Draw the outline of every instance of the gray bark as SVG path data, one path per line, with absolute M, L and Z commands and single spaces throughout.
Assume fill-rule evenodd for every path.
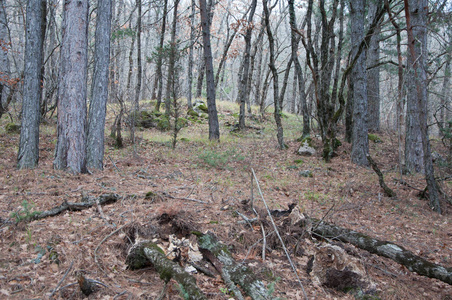
M 159 43 L 157 62 L 156 78 L 158 81 L 157 102 L 156 106 L 156 110 L 159 112 L 162 99 L 163 83 L 163 74 L 162 70 L 163 56 L 162 50 L 163 50 L 166 27 L 167 12 L 168 0 L 164 0 L 164 7 L 162 21 L 162 26 Z
M 253 28 L 252 24 L 255 11 L 257 3 L 257 0 L 253 0 L 251 4 L 251 9 L 250 13 L 248 17 L 248 22 L 246 32 L 244 37 L 245 41 L 245 50 L 243 59 L 242 70 L 239 82 L 239 86 L 238 103 L 240 104 L 239 123 L 239 129 L 244 131 L 245 127 L 245 111 L 246 99 L 248 94 L 246 89 L 248 85 L 249 74 L 250 64 L 251 40 L 252 32 Z
M 413 70 L 415 88 L 414 91 L 407 91 L 412 98 L 418 98 L 410 100 L 418 102 L 416 104 L 418 110 L 413 112 L 414 116 L 418 118 L 419 129 L 421 137 L 423 157 L 422 157 L 426 180 L 429 193 L 430 207 L 436 212 L 441 213 L 441 207 L 439 201 L 439 188 L 434 176 L 434 171 L 429 138 L 427 120 L 427 107 L 428 103 L 427 94 L 427 75 L 426 71 L 427 49 L 427 38 L 428 4 L 428 0 L 405 0 L 405 14 L 407 23 L 408 45 L 409 54 L 408 59 L 408 63 Z
M 39 133 L 40 111 L 40 103 L 42 91 L 41 86 L 41 72 L 43 59 L 42 55 L 44 34 L 42 31 L 42 18 L 43 0 L 29 0 L 27 3 L 26 28 L 25 64 L 24 71 L 24 82 L 21 131 L 17 167 L 20 169 L 29 168 L 33 168 L 37 166 L 39 157 Z
M 380 47 L 379 40 L 380 26 L 378 26 L 375 31 L 371 39 L 367 52 L 367 68 L 371 68 L 367 70 L 367 87 L 368 109 L 368 117 L 367 124 L 370 131 L 380 131 L 380 68 L 377 64 L 379 63 L 380 55 Z M 377 10 L 377 5 L 376 0 L 368 0 L 369 6 L 369 16 L 373 16 Z
M 418 13 L 413 13 L 411 23 L 414 39 L 421 38 L 414 49 L 414 53 L 407 50 L 408 62 L 407 67 L 408 71 L 406 76 L 407 92 L 406 132 L 405 141 L 405 161 L 407 169 L 411 172 L 424 172 L 424 153 L 423 149 L 419 115 L 419 110 L 423 108 L 419 107 L 418 98 L 419 96 L 427 98 L 426 92 L 423 87 L 419 94 L 417 84 L 423 82 L 417 82 L 417 76 L 425 76 L 425 72 L 424 65 L 426 57 L 422 54 L 424 50 L 427 50 L 426 40 L 426 36 L 421 36 L 424 29 L 421 27 L 426 25 L 426 20 L 422 20 L 422 15 Z M 410 5 L 414 11 L 418 7 L 417 1 L 410 1 Z M 415 64 L 416 60 L 418 66 L 419 70 L 415 69 Z M 425 80 L 425 78 L 419 78 L 420 81 Z M 428 2 L 421 0 L 418 2 Z
M 352 137 L 351 161 L 359 165 L 366 166 L 370 165 L 366 157 L 369 152 L 367 120 L 367 89 L 366 66 L 366 51 L 362 51 L 353 67 L 351 80 L 353 81 L 353 114 Z M 364 1 L 358 0 L 350 0 L 351 12 L 350 16 L 351 24 L 351 38 L 353 50 L 352 51 L 352 56 L 354 56 L 358 53 L 358 49 L 364 37 L 364 23 L 365 5 Z
M 109 74 L 110 50 L 110 38 L 111 26 L 112 8 L 110 0 L 98 0 L 97 16 L 95 37 L 94 70 L 92 89 L 92 97 L 89 109 L 89 114 L 87 140 L 87 167 L 102 170 L 103 168 L 104 146 L 104 134 L 106 111 L 106 106 L 108 98 Z
M 191 5 L 190 26 L 190 40 L 188 65 L 187 74 L 187 104 L 189 109 L 192 109 L 192 91 L 193 73 L 192 75 L 193 69 L 193 51 L 195 39 L 195 0 L 191 0 Z
M 267 0 L 263 0 L 263 5 L 265 21 L 266 30 L 269 43 L 270 55 L 270 62 L 269 67 L 272 73 L 273 81 L 273 88 L 274 116 L 276 124 L 277 130 L 277 136 L 278 144 L 280 149 L 285 149 L 286 147 L 285 142 L 284 144 L 283 129 L 281 119 L 281 108 L 279 96 L 278 75 L 275 63 L 275 50 L 273 34 L 271 30 L 270 23 L 270 13 L 267 4 Z
M 86 117 L 87 73 L 88 4 L 87 1 L 76 0 L 78 1 L 65 0 L 63 10 L 63 31 L 61 47 L 61 55 L 59 89 L 57 138 L 57 142 L 54 166 L 57 169 L 67 169 L 73 173 L 83 173 L 87 171 L 86 166 L 86 137 L 85 133 Z
M 1 89 L 0 98 L 0 119 L 5 112 L 7 112 L 8 106 L 7 100 L 11 90 L 8 81 L 10 78 L 10 66 L 6 44 L 9 41 L 7 24 L 6 13 L 4 5 L 5 0 L 0 0 L 0 37 L 1 45 L 6 48 L 0 50 L 0 71 L 2 75 L 0 82 Z
M 140 0 L 136 0 L 136 4 L 138 12 L 137 13 L 137 69 L 137 81 L 136 85 L 135 92 L 134 111 L 137 112 L 139 111 L 139 102 L 141 93 L 142 79 L 142 57 L 141 59 L 142 53 L 141 33 L 142 29 L 142 1 Z
M 299 41 L 296 36 L 295 30 L 297 29 L 297 25 L 294 6 L 294 0 L 288 0 L 289 6 L 290 22 L 291 30 L 291 58 L 294 63 L 295 69 L 296 77 L 298 81 L 298 88 L 299 90 L 302 109 L 303 119 L 303 129 L 302 138 L 306 137 L 310 135 L 310 119 L 307 104 L 307 97 L 305 91 L 305 83 L 302 69 L 297 54 Z M 295 98 L 292 107 L 295 111 Z
M 207 9 L 206 4 L 206 0 L 200 0 L 201 23 L 202 29 L 204 52 L 204 60 L 206 68 L 207 98 L 208 111 L 209 119 L 209 140 L 219 140 L 220 136 L 218 118 L 215 99 L 215 85 L 213 69 L 212 55 L 210 39 L 210 20 Z
M 171 43 L 170 48 L 168 69 L 166 90 L 165 97 L 165 114 L 170 117 L 171 109 L 171 95 L 174 90 L 176 83 L 177 77 L 175 73 L 175 69 L 177 45 L 176 39 L 177 19 L 177 12 L 179 0 L 175 0 L 173 10 L 173 18 L 171 32 Z

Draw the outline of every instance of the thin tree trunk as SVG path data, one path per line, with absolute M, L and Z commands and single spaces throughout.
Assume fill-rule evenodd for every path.
M 244 131 L 245 127 L 245 109 L 247 92 L 246 89 L 248 85 L 250 61 L 251 43 L 252 31 L 253 27 L 252 24 L 255 11 L 257 4 L 257 0 L 252 0 L 250 13 L 248 17 L 248 22 L 246 32 L 244 37 L 245 41 L 245 49 L 242 67 L 243 68 L 241 74 L 239 84 L 239 88 L 238 101 L 240 105 L 239 122 L 239 129 Z
M 21 169 L 28 168 L 33 168 L 37 166 L 39 157 L 39 131 L 41 88 L 41 76 L 44 32 L 42 32 L 42 18 L 43 0 L 29 0 L 27 4 L 27 13 L 26 26 L 27 30 L 25 52 L 24 88 L 23 92 L 24 94 L 22 110 L 22 120 L 17 168 Z
M 170 50 L 169 59 L 167 80 L 165 99 L 165 115 L 169 118 L 171 111 L 171 90 L 174 85 L 174 80 L 176 80 L 175 74 L 176 50 L 176 40 L 177 18 L 177 12 L 179 0 L 175 0 L 173 10 L 173 19 L 171 33 L 171 46 Z
M 141 42 L 142 20 L 142 0 L 136 0 L 136 4 L 138 12 L 137 17 L 137 72 L 137 80 L 135 92 L 134 111 L 137 112 L 139 111 L 139 103 L 141 91 L 142 81 L 142 60 L 141 55 L 142 51 Z
M 159 43 L 157 62 L 157 67 L 156 74 L 158 81 L 158 88 L 157 97 L 156 110 L 159 112 L 162 99 L 163 83 L 163 74 L 162 70 L 163 56 L 164 36 L 165 37 L 166 24 L 167 12 L 168 0 L 164 0 L 164 7 L 162 19 L 162 26 Z
M 106 112 L 106 106 L 108 99 L 109 73 L 110 53 L 110 40 L 111 26 L 112 8 L 110 0 L 98 0 L 97 17 L 96 25 L 94 63 L 94 71 L 92 89 L 92 97 L 89 109 L 88 129 L 87 138 L 87 167 L 101 170 L 103 169 L 104 147 L 104 136 Z
M 189 44 L 190 42 L 189 51 L 188 70 L 187 79 L 188 77 L 187 88 L 187 101 L 188 109 L 192 109 L 193 105 L 192 104 L 192 93 L 193 71 L 193 51 L 195 40 L 195 30 L 196 32 L 194 21 L 195 23 L 195 0 L 191 0 L 191 5 L 190 26 L 190 39 Z
M 263 0 L 263 5 L 265 21 L 266 29 L 269 43 L 270 55 L 270 62 L 269 67 L 272 73 L 273 78 L 274 116 L 276 124 L 277 130 L 277 138 L 280 149 L 284 149 L 287 147 L 284 142 L 282 122 L 281 121 L 281 107 L 279 101 L 278 73 L 275 64 L 275 56 L 274 41 L 273 34 L 270 27 L 269 12 L 267 4 L 267 0 Z
M 0 48 L 0 71 L 4 78 L 4 80 L 0 81 L 1 92 L 0 95 L 0 120 L 2 115 L 8 111 L 9 104 L 6 100 L 8 99 L 12 89 L 8 83 L 11 73 L 10 69 L 10 65 L 8 57 L 8 49 L 5 45 L 4 48 Z M 0 0 L 0 40 L 6 43 L 9 41 L 8 32 L 8 28 L 5 7 L 5 0 Z
M 204 60 L 206 67 L 207 98 L 208 111 L 209 119 L 209 140 L 219 140 L 220 138 L 219 125 L 216 106 L 215 97 L 215 86 L 213 68 L 212 56 L 210 40 L 210 22 L 209 13 L 206 6 L 206 0 L 200 0 L 201 25 L 202 29 L 203 38 L 204 54 Z
M 87 75 L 88 17 L 88 1 L 73 1 L 65 0 L 63 9 L 64 13 L 63 18 L 63 32 L 61 50 L 61 64 L 59 91 L 58 114 L 58 123 L 57 130 L 58 134 L 54 167 L 57 169 L 67 169 L 71 172 L 76 173 L 84 173 L 87 171 L 86 166 L 86 137 L 85 133 L 86 115 Z

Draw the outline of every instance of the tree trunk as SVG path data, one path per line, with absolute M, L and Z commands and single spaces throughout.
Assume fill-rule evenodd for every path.
M 204 80 L 204 77 L 206 68 L 205 57 L 200 52 L 200 58 L 198 66 L 198 74 L 196 92 L 195 97 L 198 98 L 199 98 L 202 96 L 202 92 Z
M 240 104 L 239 123 L 239 129 L 244 131 L 245 127 L 245 109 L 247 93 L 246 89 L 248 85 L 250 63 L 251 41 L 253 27 L 252 24 L 255 11 L 257 3 L 257 0 L 252 0 L 251 6 L 251 10 L 248 17 L 248 24 L 246 24 L 246 32 L 244 37 L 245 41 L 245 49 L 242 66 L 242 71 L 240 77 L 239 84 L 238 103 Z
M 302 138 L 310 136 L 310 119 L 308 110 L 307 105 L 307 97 L 305 91 L 305 83 L 302 69 L 297 54 L 299 41 L 296 35 L 297 25 L 294 6 L 294 0 L 288 0 L 289 8 L 290 19 L 291 35 L 291 58 L 294 63 L 296 77 L 298 81 L 298 88 L 300 96 L 302 108 L 303 120 L 303 129 Z M 293 109 L 295 111 L 295 100 L 294 98 Z
M 368 166 L 367 154 L 369 153 L 367 122 L 367 89 L 366 66 L 366 51 L 362 51 L 353 67 L 351 80 L 353 81 L 353 114 L 352 137 L 352 143 L 351 158 L 352 162 L 362 166 Z M 364 37 L 364 25 L 365 3 L 361 0 L 350 0 L 351 12 L 350 16 L 351 24 L 351 36 L 352 48 L 352 57 L 357 55 L 359 46 Z
M 2 44 L 2 48 L 0 48 L 0 71 L 2 75 L 2 79 L 0 81 L 1 92 L 0 95 L 0 120 L 2 115 L 7 112 L 9 104 L 6 100 L 8 99 L 11 89 L 8 81 L 10 78 L 10 65 L 8 57 L 8 47 L 5 45 L 9 39 L 8 36 L 8 28 L 7 24 L 6 13 L 4 5 L 5 0 L 0 0 L 0 39 L 3 43 Z
M 195 0 L 191 0 L 191 5 L 190 26 L 190 39 L 188 66 L 187 70 L 188 72 L 187 76 L 188 80 L 187 85 L 187 101 L 188 109 L 192 109 L 193 105 L 192 104 L 192 93 L 193 71 L 193 51 L 195 40 L 195 30 L 196 32 L 194 21 L 195 23 Z
M 137 42 L 137 81 L 135 91 L 135 93 L 134 110 L 136 114 L 139 110 L 139 103 L 141 91 L 142 81 L 142 57 L 141 59 L 142 53 L 141 39 L 142 23 L 142 0 L 136 0 L 136 4 L 138 12 L 137 15 L 137 38 L 136 36 Z
M 423 108 L 419 107 L 418 97 L 427 97 L 427 95 L 423 95 L 423 88 L 417 86 L 417 84 L 425 84 L 427 83 L 418 82 L 418 76 L 422 76 L 422 74 L 418 74 L 419 71 L 415 69 L 415 65 L 419 65 L 423 69 L 425 57 L 422 55 L 422 51 L 427 49 L 425 44 L 423 43 L 427 41 L 426 36 L 419 42 L 423 45 L 418 45 L 414 48 L 414 52 L 410 51 L 409 44 L 407 54 L 408 58 L 406 82 L 407 86 L 407 101 L 406 124 L 405 149 L 405 161 L 408 171 L 413 172 L 424 172 L 424 157 L 420 124 L 419 111 Z M 423 30 L 419 26 L 426 26 L 426 20 L 422 20 L 419 12 L 413 14 L 411 22 L 412 29 L 408 28 L 409 31 L 412 31 L 413 39 L 418 38 Z M 418 59 L 423 61 L 418 64 L 414 64 Z M 418 2 L 410 2 L 410 6 L 416 5 L 414 4 Z M 405 10 L 407 11 L 408 2 L 405 5 Z M 412 7 L 413 11 L 420 7 Z M 427 1 L 421 0 L 420 2 L 425 2 Z M 423 81 L 420 77 L 419 81 Z M 421 90 L 417 91 L 419 87 Z
M 170 48 L 169 59 L 167 79 L 166 91 L 165 96 L 165 115 L 169 118 L 171 111 L 171 95 L 172 89 L 174 89 L 176 77 L 175 74 L 175 67 L 177 51 L 176 46 L 177 41 L 176 40 L 177 18 L 177 12 L 179 0 L 175 0 L 173 10 L 173 21 L 171 31 L 171 43 Z
M 55 169 L 67 169 L 71 172 L 76 173 L 84 173 L 87 171 L 86 166 L 86 137 L 85 133 L 86 113 L 87 75 L 88 17 L 88 1 L 75 1 L 65 0 L 63 11 L 63 31 L 61 47 L 60 79 L 59 90 L 58 115 L 58 124 L 57 129 L 58 135 L 54 165 Z
M 411 272 L 415 272 L 422 276 L 438 279 L 449 284 L 452 284 L 452 268 L 445 268 L 430 262 L 418 256 L 398 245 L 385 241 L 381 241 L 358 232 L 340 227 L 335 225 L 324 222 L 320 222 L 319 220 L 312 219 L 313 227 L 312 232 L 317 235 L 323 238 L 331 238 L 352 244 L 355 246 L 380 256 L 386 257 L 408 268 Z
M 427 40 L 428 0 L 404 0 L 407 25 L 409 58 L 408 63 L 412 69 L 414 77 L 415 90 L 408 92 L 416 103 L 418 111 L 413 113 L 418 113 L 412 116 L 418 118 L 419 129 L 421 138 L 423 155 L 422 157 L 426 180 L 429 193 L 430 207 L 436 212 L 441 213 L 441 208 L 439 200 L 439 189 L 434 176 L 434 172 L 428 132 L 427 117 L 428 110 L 427 109 L 427 76 L 426 72 Z
M 104 147 L 104 136 L 106 112 L 106 106 L 108 99 L 109 73 L 110 53 L 110 40 L 111 26 L 112 8 L 110 0 L 98 0 L 95 42 L 94 65 L 94 70 L 91 101 L 89 109 L 88 129 L 87 138 L 87 167 L 101 170 L 103 169 Z
M 369 47 L 367 51 L 367 88 L 368 110 L 368 115 L 367 126 L 370 131 L 376 132 L 380 131 L 380 68 L 377 64 L 379 63 L 380 55 L 380 47 L 379 43 L 380 35 L 380 25 L 375 31 L 370 41 Z M 369 16 L 375 15 L 377 8 L 377 3 L 372 0 L 368 1 L 369 5 Z
M 210 40 L 210 20 L 207 9 L 206 4 L 206 0 L 200 0 L 200 4 L 201 22 L 203 39 L 204 53 L 204 60 L 206 68 L 207 98 L 208 111 L 209 119 L 209 140 L 219 140 L 220 136 L 218 119 L 216 106 L 215 95 L 215 86 L 213 69 L 212 54 Z
M 163 52 L 162 54 L 164 43 L 166 24 L 167 12 L 168 0 L 164 0 L 164 7 L 162 19 L 162 26 L 160 38 L 159 42 L 159 46 L 157 50 L 158 55 L 157 59 L 157 63 L 156 78 L 158 81 L 158 88 L 157 97 L 156 110 L 159 112 L 162 99 L 163 83 L 163 74 L 162 70 L 163 56 Z
M 267 0 L 263 0 L 263 5 L 265 21 L 266 30 L 269 43 L 270 55 L 270 62 L 269 67 L 272 73 L 273 81 L 273 88 L 274 116 L 276 124 L 277 130 L 277 136 L 278 144 L 280 149 L 284 149 L 287 147 L 284 142 L 282 122 L 281 121 L 281 109 L 279 96 L 278 75 L 275 63 L 275 56 L 274 41 L 273 34 L 271 30 L 269 17 L 270 13 L 267 4 Z
M 27 4 L 26 36 L 25 59 L 24 82 L 21 131 L 17 167 L 20 169 L 29 168 L 33 168 L 37 166 L 39 157 L 39 133 L 41 89 L 41 72 L 43 60 L 42 58 L 44 33 L 42 31 L 42 7 L 43 0 L 29 0 Z

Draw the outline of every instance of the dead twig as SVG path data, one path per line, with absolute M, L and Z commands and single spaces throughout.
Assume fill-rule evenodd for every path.
M 94 259 L 100 270 L 106 275 L 107 275 L 103 268 L 101 266 L 98 260 L 97 252 L 101 245 L 109 238 L 121 230 L 126 226 L 130 224 L 132 222 L 129 222 L 115 230 L 109 234 L 105 237 L 104 238 L 98 245 L 95 249 L 94 252 Z
M 183 197 L 175 197 L 169 194 L 170 193 L 163 192 L 162 194 L 167 197 L 172 199 L 179 200 L 183 200 L 195 202 L 204 204 L 208 204 L 208 202 L 196 199 Z
M 53 290 L 51 294 L 50 293 L 49 298 L 50 300 L 57 291 L 59 287 L 65 279 L 71 270 L 73 266 L 73 263 L 75 262 L 72 261 L 69 267 L 66 271 L 64 275 L 60 281 L 59 281 L 57 285 Z
M 283 241 L 281 236 L 280 235 L 276 225 L 274 221 L 269 208 L 266 201 L 263 196 L 263 194 L 260 187 L 259 182 L 253 168 L 251 168 L 259 193 L 267 211 L 269 217 L 276 233 L 282 245 L 284 251 L 292 268 L 301 288 L 303 292 L 305 300 L 309 299 L 308 298 L 306 292 L 300 278 L 299 279 L 298 273 L 294 264 Z

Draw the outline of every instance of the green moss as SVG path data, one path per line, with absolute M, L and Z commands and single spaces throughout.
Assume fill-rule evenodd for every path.
M 208 110 L 207 106 L 203 103 L 202 103 L 198 105 L 197 108 L 206 113 L 208 112 Z
M 301 145 L 304 145 L 306 142 L 309 147 L 313 147 L 312 144 L 312 138 L 310 137 L 306 137 L 302 138 L 298 138 L 297 141 L 301 143 Z
M 368 139 L 373 142 L 376 143 L 383 143 L 383 142 L 380 137 L 375 134 L 368 134 Z
M 163 131 L 169 130 L 170 128 L 170 122 L 168 116 L 164 115 L 162 115 L 158 120 L 157 124 L 157 128 Z
M 192 109 L 190 109 L 187 111 L 187 115 L 197 119 L 199 116 L 199 114 Z
M 342 145 L 342 143 L 339 139 L 335 138 L 333 144 L 333 146 L 334 150 L 335 150 Z
M 6 132 L 12 134 L 16 134 L 20 133 L 20 125 L 17 125 L 13 123 L 7 123 L 5 127 Z
M 295 162 L 294 163 L 298 164 L 302 164 L 305 162 L 301 159 L 297 159 L 293 161 Z

